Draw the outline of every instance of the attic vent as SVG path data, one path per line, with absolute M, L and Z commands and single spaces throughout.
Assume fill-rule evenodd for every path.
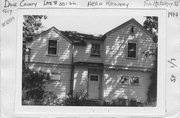
M 130 33 L 133 34 L 134 32 L 134 27 L 132 26 L 130 30 Z

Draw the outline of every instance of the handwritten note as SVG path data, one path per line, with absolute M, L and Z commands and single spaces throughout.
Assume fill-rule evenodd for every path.
M 149 7 L 167 7 L 165 8 L 170 7 L 178 7 L 179 5 L 179 1 L 177 0 L 145 0 L 144 2 L 144 6 Z
M 169 65 L 170 63 L 170 68 L 172 69 L 177 68 L 176 59 L 172 58 L 169 60 L 168 61 Z M 176 77 L 174 73 L 171 73 L 170 76 L 170 81 L 174 83 L 176 82 Z
M 4 27 L 9 24 L 14 20 L 16 19 L 12 16 L 13 17 L 11 17 L 7 19 L 2 23 L 2 27 Z
M 100 2 L 96 1 L 88 1 L 87 6 L 88 7 L 101 6 L 113 7 L 117 7 L 128 8 L 129 7 L 129 3 L 127 2 L 115 1 L 117 2 L 111 1 Z

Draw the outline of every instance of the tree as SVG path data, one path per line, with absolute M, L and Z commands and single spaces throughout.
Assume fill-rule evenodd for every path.
M 29 101 L 33 100 L 33 103 L 30 104 L 34 104 L 38 102 L 43 99 L 43 96 L 45 92 L 44 90 L 44 86 L 45 88 L 44 84 L 49 78 L 48 74 L 40 71 L 41 72 L 37 72 L 33 70 L 31 70 L 29 68 L 25 69 L 24 69 L 22 73 L 22 90 L 23 94 L 22 99 L 23 103 L 27 104 L 23 101 Z
M 148 56 L 154 56 L 155 58 L 154 63 L 154 67 L 152 71 L 151 78 L 151 83 L 148 89 L 148 94 L 147 92 L 148 98 L 148 102 L 151 103 L 156 103 L 157 97 L 157 58 L 158 56 L 157 51 L 158 53 L 157 49 L 158 50 L 156 46 L 156 49 L 151 50 L 151 52 L 147 52 L 148 54 Z M 153 40 L 156 44 L 158 41 L 158 17 L 156 17 L 146 16 L 146 19 L 143 25 L 143 27 L 149 31 L 153 36 Z
M 23 53 L 22 56 L 23 54 L 22 60 L 23 70 L 25 67 L 25 55 L 28 55 L 30 53 L 28 49 L 26 47 L 26 42 L 29 42 L 33 40 L 34 36 L 38 35 L 41 31 L 40 30 L 43 26 L 41 20 L 43 19 L 47 19 L 47 16 L 45 15 L 24 15 L 23 18 L 24 18 L 23 25 L 23 47 L 22 51 L 23 49 Z
M 40 30 L 43 26 L 41 21 L 44 17 L 45 20 L 47 17 L 48 16 L 40 15 L 24 15 L 23 30 L 23 46 L 22 51 L 23 49 L 22 68 L 22 100 L 24 104 L 28 104 L 23 101 L 28 101 L 33 100 L 33 102 L 36 102 L 43 99 L 43 96 L 45 92 L 44 89 L 44 85 L 45 81 L 49 79 L 49 77 L 47 73 L 41 72 L 37 72 L 33 70 L 29 69 L 29 67 L 27 66 L 25 66 L 25 55 L 31 56 L 30 55 L 30 48 L 29 50 L 26 46 L 26 42 L 32 41 L 34 37 L 40 33 Z M 32 104 L 34 103 L 29 103 Z
M 41 20 L 43 19 L 47 19 L 47 16 L 45 15 L 24 15 L 23 18 L 24 18 L 23 27 L 23 40 L 26 41 L 32 41 L 34 36 L 38 35 L 40 32 L 40 30 L 43 26 Z
M 146 16 L 146 19 L 144 23 L 143 22 L 143 27 L 148 30 L 152 35 L 153 33 L 154 39 L 153 37 L 153 41 L 157 43 L 158 39 L 157 41 L 158 37 L 157 38 L 158 34 L 158 17 L 152 16 Z

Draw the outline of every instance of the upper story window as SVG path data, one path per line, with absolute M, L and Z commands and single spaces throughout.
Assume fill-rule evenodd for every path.
M 100 44 L 92 44 L 91 51 L 91 55 L 94 56 L 100 56 Z
M 128 57 L 132 58 L 136 58 L 136 46 L 137 48 L 136 43 L 128 43 Z
M 57 40 L 49 40 L 48 49 L 48 54 L 52 55 L 56 55 L 57 53 Z
M 130 30 L 130 33 L 133 34 L 134 34 L 134 27 L 132 26 Z

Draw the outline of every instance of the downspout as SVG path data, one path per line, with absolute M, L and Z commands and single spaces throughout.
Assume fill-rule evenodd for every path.
M 31 50 L 29 47 L 27 50 L 28 58 L 28 62 L 27 67 L 29 67 L 30 60 Z
M 71 55 L 71 72 L 70 85 L 70 93 L 69 93 L 72 97 L 73 95 L 73 89 L 74 75 L 74 44 L 72 44 Z

